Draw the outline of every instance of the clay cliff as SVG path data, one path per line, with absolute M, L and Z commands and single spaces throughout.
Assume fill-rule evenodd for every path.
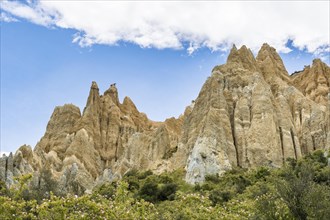
M 15 154 L 0 158 L 0 179 L 5 180 L 8 185 L 14 182 L 13 177 L 26 173 L 33 173 L 34 182 L 39 185 L 42 180 L 41 171 L 45 169 L 51 170 L 53 177 L 57 180 L 62 191 L 71 192 L 73 187 L 80 192 L 90 191 L 95 185 L 120 178 L 130 169 L 149 170 L 158 173 L 182 168 L 186 169 L 186 181 L 190 183 L 202 182 L 207 174 L 220 174 L 235 167 L 251 168 L 259 166 L 281 167 L 286 158 L 299 158 L 303 155 L 318 149 L 330 148 L 330 75 L 329 67 L 320 60 L 315 59 L 312 66 L 290 76 L 276 50 L 265 43 L 256 56 L 245 46 L 237 49 L 234 45 L 225 64 L 215 67 L 203 86 L 198 96 L 179 118 L 171 118 L 161 122 L 154 122 L 138 110 L 131 99 L 126 96 L 121 104 L 118 97 L 118 91 L 114 83 L 101 95 L 96 82 L 92 82 L 86 105 L 83 111 L 71 104 L 55 108 L 44 135 L 33 150 L 25 145 L 19 148 Z
M 325 105 L 327 105 L 328 101 L 328 96 L 330 85 L 330 68 L 324 63 L 319 59 L 314 59 L 312 66 L 305 66 L 304 70 L 299 72 L 295 72 L 292 76 L 293 82 L 298 89 L 307 97 L 313 100 L 318 103 Z

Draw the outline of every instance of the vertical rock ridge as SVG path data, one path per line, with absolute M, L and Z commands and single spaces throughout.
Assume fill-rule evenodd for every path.
M 295 159 L 298 159 L 297 153 L 297 149 L 295 140 L 295 136 L 291 127 L 290 132 L 292 141 L 294 153 Z

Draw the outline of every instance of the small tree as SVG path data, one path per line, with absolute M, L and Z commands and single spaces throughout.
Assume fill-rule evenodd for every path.
M 157 202 L 158 198 L 158 187 L 157 183 L 150 181 L 148 181 L 142 186 L 138 193 L 138 197 L 145 200 L 146 201 L 153 202 Z
M 10 196 L 10 192 L 6 185 L 4 181 L 0 180 L 0 196 Z
M 209 198 L 212 202 L 213 207 L 214 206 L 218 204 L 223 204 L 221 203 L 228 202 L 232 197 L 232 193 L 228 191 L 223 191 L 219 189 L 215 189 L 210 192 Z

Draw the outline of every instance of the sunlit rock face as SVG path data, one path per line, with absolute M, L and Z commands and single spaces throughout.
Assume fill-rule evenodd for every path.
M 247 168 L 259 166 L 267 166 L 278 167 L 282 165 L 286 158 L 298 158 L 307 153 L 317 149 L 329 148 L 329 99 L 327 95 L 329 91 L 329 67 L 319 60 L 314 60 L 313 65 L 309 73 L 304 70 L 300 78 L 296 75 L 289 76 L 281 59 L 274 48 L 264 43 L 255 59 L 250 50 L 244 46 L 238 50 L 234 46 L 228 57 L 227 64 L 215 67 L 210 78 L 206 82 L 195 103 L 193 111 L 188 117 L 189 125 L 183 127 L 184 136 L 182 140 L 186 144 L 189 154 L 186 167 L 187 172 L 186 181 L 193 183 L 203 181 L 206 174 L 220 173 L 235 166 Z M 308 83 L 300 82 L 298 79 L 321 79 L 314 92 L 302 93 L 302 89 Z M 310 72 L 314 76 L 307 76 Z
M 63 191 L 70 192 L 78 187 L 80 192 L 90 191 L 95 185 L 121 178 L 129 169 L 150 170 L 156 173 L 182 168 L 186 170 L 186 181 L 190 183 L 203 182 L 207 174 L 220 174 L 235 167 L 250 168 L 260 166 L 281 167 L 286 158 L 298 158 L 307 153 L 317 149 L 330 148 L 330 134 L 329 67 L 320 60 L 315 60 L 312 66 L 290 76 L 275 49 L 264 43 L 256 57 L 245 45 L 239 49 L 234 46 L 229 55 L 226 64 L 215 67 L 203 86 L 198 96 L 179 118 L 170 118 L 162 122 L 151 121 L 145 114 L 140 112 L 128 96 L 120 103 L 116 84 L 111 84 L 102 96 L 96 82 L 92 82 L 86 105 L 82 112 L 76 106 L 69 104 L 55 108 L 44 135 L 33 150 L 24 144 L 15 154 L 0 158 L 0 178 L 10 185 L 14 183 L 13 177 L 27 173 L 33 173 L 35 183 L 41 182 L 41 169 L 49 169 Z
M 328 103 L 328 95 L 330 92 L 330 68 L 324 63 L 319 59 L 314 59 L 312 66 L 305 66 L 304 70 L 299 72 L 295 72 L 292 76 L 293 82 L 296 87 L 307 97 L 311 99 L 316 102 L 326 106 Z

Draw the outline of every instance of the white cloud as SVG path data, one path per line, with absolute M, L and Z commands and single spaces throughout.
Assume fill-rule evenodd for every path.
M 121 41 L 134 43 L 142 47 L 169 48 L 180 49 L 184 48 L 183 43 L 188 43 L 187 52 L 191 54 L 200 47 L 208 47 L 213 50 L 227 50 L 234 43 L 238 46 L 245 44 L 254 51 L 258 50 L 262 43 L 267 42 L 282 52 L 291 52 L 286 45 L 288 38 L 292 40 L 295 47 L 313 53 L 318 53 L 329 46 L 329 1 L 296 1 L 232 2 L 225 1 L 221 2 L 155 2 L 147 1 L 143 2 L 101 1 L 94 2 L 90 1 L 37 1 L 24 3 L 4 1 L 1 6 L 3 10 L 15 16 L 23 18 L 40 25 L 74 29 L 78 31 L 72 41 L 83 47 L 98 44 L 114 45 Z
M 7 22 L 16 22 L 19 21 L 15 18 L 4 12 L 1 12 L 0 17 L 0 21 Z
M 314 55 L 315 57 L 319 57 L 322 61 L 329 63 L 330 63 L 330 45 L 325 45 L 327 46 L 320 47 L 315 50 Z
M 0 151 L 0 158 L 4 155 L 9 156 L 10 152 L 6 152 Z
M 1 9 L 15 16 L 23 18 L 37 24 L 47 26 L 52 25 L 55 14 L 56 15 L 55 11 L 48 10 L 46 11 L 41 7 L 39 3 L 35 3 L 35 4 L 29 1 L 25 4 L 24 4 L 20 2 L 10 1 L 6 1 L 6 0 L 1 2 Z M 49 14 L 51 13 L 55 13 L 53 15 Z

